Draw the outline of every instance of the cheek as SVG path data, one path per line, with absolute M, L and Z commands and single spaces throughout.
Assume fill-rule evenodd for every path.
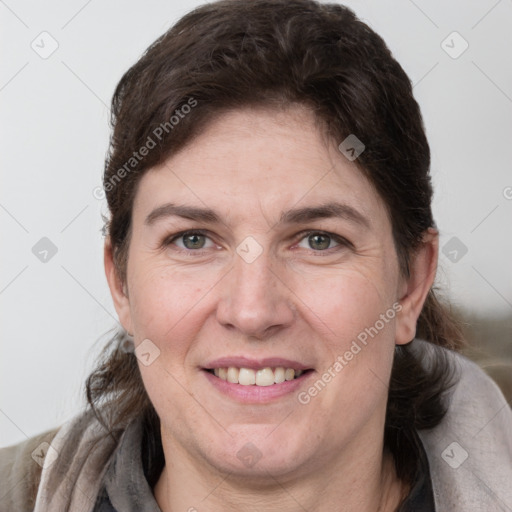
M 381 384 L 388 381 L 394 353 L 394 343 L 395 319 L 397 315 L 397 303 L 393 301 L 392 286 L 384 281 L 378 282 L 378 275 L 372 280 L 366 275 L 359 272 L 345 272 L 334 279 L 316 282 L 315 292 L 306 296 L 304 310 L 308 316 L 306 321 L 322 338 L 323 364 L 320 373 L 320 379 L 333 384 L 327 384 L 334 392 L 323 395 L 325 410 L 353 408 L 355 403 L 366 403 L 370 408 L 377 403 L 387 388 Z M 374 389 L 374 395 L 360 395 L 364 389 L 366 394 L 369 389 Z
M 194 321 L 194 317 L 198 315 L 202 304 L 211 286 L 209 280 L 178 271 L 171 271 L 167 268 L 157 266 L 144 270 L 131 280 L 130 299 L 132 318 L 136 335 L 139 340 L 149 338 L 162 349 L 166 346 L 166 341 L 172 340 L 173 351 L 181 350 L 180 340 L 187 340 L 200 326 L 199 322 Z
M 344 270 L 324 276 L 320 279 L 316 276 L 303 276 L 298 285 L 300 290 L 298 294 L 305 306 L 304 310 L 308 315 L 308 323 L 317 326 L 316 329 L 334 340 L 334 344 L 343 347 L 347 341 L 353 339 L 366 328 L 374 325 L 381 315 L 391 308 L 394 298 L 392 283 L 386 283 L 382 273 L 372 273 L 359 270 Z
M 172 270 L 162 265 L 149 266 L 143 270 L 132 274 L 130 293 L 130 302 L 136 341 L 136 345 L 148 339 L 159 349 L 158 357 L 149 365 L 139 364 L 144 386 L 160 417 L 167 417 L 168 411 L 172 411 L 174 425 L 187 416 L 183 404 L 190 404 L 190 397 L 187 391 L 191 374 L 187 365 L 187 357 L 204 323 L 204 310 L 205 300 L 212 285 L 204 276 L 192 276 L 182 271 Z

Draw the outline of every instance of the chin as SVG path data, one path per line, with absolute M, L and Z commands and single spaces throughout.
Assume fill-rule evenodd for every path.
M 241 433 L 227 438 L 227 444 L 223 440 L 218 443 L 210 444 L 206 457 L 209 463 L 219 471 L 232 473 L 233 476 L 259 478 L 266 482 L 271 476 L 275 477 L 295 473 L 304 466 L 309 458 L 309 451 L 312 451 L 311 440 L 301 443 L 295 434 L 283 428 L 280 436 L 276 435 L 276 431 L 272 432 L 276 425 L 244 425 Z

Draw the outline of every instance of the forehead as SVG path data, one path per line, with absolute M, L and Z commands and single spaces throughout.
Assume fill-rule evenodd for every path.
M 337 148 L 337 142 L 326 138 L 309 110 L 299 107 L 293 107 L 286 111 L 276 111 L 265 109 L 242 109 L 221 114 L 184 148 L 162 164 L 146 172 L 139 185 L 134 207 L 143 216 L 156 206 L 170 201 L 211 208 L 235 216 L 258 212 L 275 220 L 285 210 L 295 207 L 338 201 L 352 206 L 374 222 L 386 215 L 385 205 L 372 185 L 354 162 L 349 161 Z

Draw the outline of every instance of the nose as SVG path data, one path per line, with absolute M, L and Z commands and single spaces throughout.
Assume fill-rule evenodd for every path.
M 235 255 L 233 269 L 223 278 L 221 296 L 217 309 L 217 319 L 225 328 L 236 331 L 241 335 L 262 340 L 274 335 L 280 330 L 290 326 L 294 318 L 293 293 L 287 285 L 285 277 L 276 264 L 272 264 L 268 251 L 264 251 L 257 259 L 249 263 L 237 254 Z

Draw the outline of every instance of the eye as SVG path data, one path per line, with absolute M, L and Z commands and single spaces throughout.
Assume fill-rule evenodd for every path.
M 329 249 L 336 249 L 337 247 L 332 247 L 330 242 L 336 242 L 340 246 L 346 246 L 351 244 L 348 241 L 341 237 L 332 233 L 325 232 L 321 231 L 309 231 L 301 234 L 301 244 L 304 239 L 309 246 L 309 247 L 300 246 L 304 248 L 311 249 L 317 252 L 325 251 Z
M 215 245 L 203 231 L 199 230 L 192 231 L 181 232 L 165 240 L 163 245 L 167 246 L 173 244 L 182 250 L 186 251 L 213 248 Z M 207 245 L 207 240 L 210 240 L 210 245 Z M 179 245 L 181 241 L 183 245 Z
M 163 247 L 174 245 L 179 252 L 198 252 L 203 249 L 205 250 L 214 248 L 216 246 L 209 236 L 207 231 L 203 230 L 195 230 L 191 231 L 186 231 L 174 234 L 165 239 L 162 244 Z M 298 234 L 297 236 L 300 241 L 299 246 L 300 247 L 312 250 L 316 252 L 328 252 L 352 245 L 349 241 L 340 236 L 333 233 L 309 230 Z M 302 243 L 306 243 L 310 246 L 306 247 Z M 338 244 L 333 247 L 333 243 Z

